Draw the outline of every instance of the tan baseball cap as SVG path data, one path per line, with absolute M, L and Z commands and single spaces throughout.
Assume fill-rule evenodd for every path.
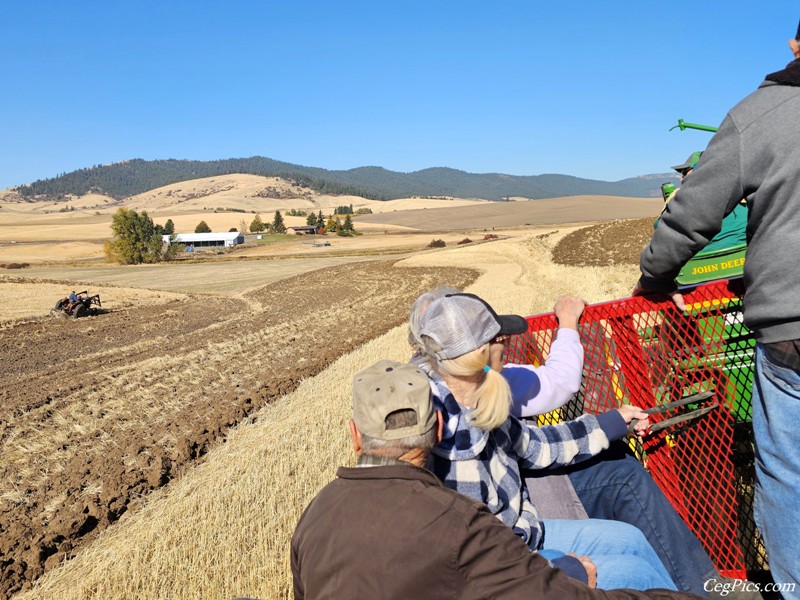
M 420 369 L 412 365 L 388 360 L 383 360 L 355 374 L 353 381 L 353 419 L 360 432 L 373 438 L 383 440 L 394 440 L 423 434 L 430 430 L 436 422 L 436 415 L 428 376 Z M 385 427 L 386 417 L 393 412 L 410 408 L 418 415 L 416 424 L 387 431 Z

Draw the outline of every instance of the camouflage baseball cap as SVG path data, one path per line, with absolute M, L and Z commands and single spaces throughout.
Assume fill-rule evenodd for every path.
M 359 431 L 373 438 L 383 440 L 395 440 L 424 434 L 436 424 L 436 416 L 429 379 L 421 369 L 412 365 L 388 360 L 383 360 L 355 374 L 353 381 L 353 419 Z M 412 410 L 417 414 L 416 424 L 386 431 L 385 419 L 393 412 L 406 409 Z

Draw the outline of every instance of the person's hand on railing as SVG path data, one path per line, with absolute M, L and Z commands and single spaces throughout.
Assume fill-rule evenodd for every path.
M 670 296 L 677 308 L 681 311 L 686 311 L 686 304 L 682 294 L 676 289 L 670 292 L 665 293 Z M 641 282 L 637 282 L 632 291 L 630 296 L 641 296 L 643 295 L 659 293 L 655 291 L 646 289 L 641 286 Z
M 566 328 L 577 329 L 578 323 L 586 305 L 586 302 L 580 298 L 570 295 L 562 295 L 557 298 L 553 309 L 558 321 L 560 328 Z

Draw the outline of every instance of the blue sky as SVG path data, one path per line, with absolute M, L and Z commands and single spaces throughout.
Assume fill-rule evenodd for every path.
M 792 58 L 786 43 L 796 30 L 800 9 L 796 0 L 618 1 L 363 1 L 234 1 L 6 1 L 0 10 L 0 189 L 84 167 L 135 158 L 215 159 L 259 155 L 290 162 L 338 170 L 373 164 L 402 172 L 443 165 L 468 171 L 530 175 L 560 173 L 611 181 L 643 174 L 663 172 L 709 142 L 707 133 L 668 131 L 678 118 L 717 126 L 729 108 Z

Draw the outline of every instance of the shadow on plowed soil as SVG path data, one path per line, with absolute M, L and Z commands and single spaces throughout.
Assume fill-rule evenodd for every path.
M 0 575 L 0 597 L 25 588 L 43 572 L 72 555 L 76 549 L 132 509 L 146 494 L 177 477 L 233 426 L 258 409 L 295 388 L 302 378 L 313 376 L 342 355 L 402 323 L 415 296 L 438 285 L 465 286 L 477 277 L 474 271 L 451 269 L 394 268 L 388 260 L 333 267 L 284 280 L 237 298 L 194 297 L 157 306 L 80 319 L 52 319 L 26 323 L 0 330 Z

